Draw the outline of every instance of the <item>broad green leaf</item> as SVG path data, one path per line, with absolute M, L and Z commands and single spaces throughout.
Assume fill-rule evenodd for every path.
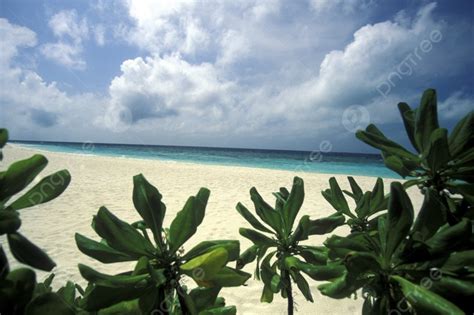
M 270 233 L 274 233 L 258 221 L 244 205 L 239 202 L 236 207 L 237 211 L 256 229 L 265 232 Z
M 325 246 L 329 248 L 329 257 L 332 258 L 331 256 L 343 258 L 347 254 L 352 251 L 369 251 L 371 250 L 366 243 L 361 241 L 360 236 L 355 236 L 351 235 L 348 237 L 344 237 L 333 235 L 327 239 L 324 243 Z
M 323 235 L 332 232 L 336 228 L 344 224 L 345 220 L 344 216 L 337 213 L 328 217 L 314 220 L 309 220 L 308 235 Z
M 273 293 L 277 293 L 278 291 L 272 289 L 272 280 L 274 276 L 276 273 L 271 267 L 270 262 L 274 255 L 274 253 L 270 254 L 268 254 L 262 261 L 260 268 L 261 268 L 260 273 L 261 279 L 265 286 L 269 287 L 272 291 Z M 275 286 L 274 289 L 276 289 Z
M 303 276 L 297 271 L 291 271 L 290 274 L 293 279 L 297 285 L 297 286 L 307 301 L 314 302 L 313 299 L 309 285 Z
M 468 298 L 474 296 L 474 279 L 460 279 L 444 275 L 439 279 L 435 281 L 431 281 L 433 286 L 429 289 L 443 296 L 452 296 Z
M 5 210 L 0 210 L 0 235 L 17 232 L 16 231 L 20 228 L 21 224 L 21 220 L 17 211 L 7 209 Z
M 338 207 L 336 209 L 341 212 L 350 216 L 351 216 L 350 210 L 346 199 L 345 198 L 343 193 L 338 184 L 336 179 L 332 176 L 329 180 L 329 182 L 331 190 L 332 197 L 335 203 Z
M 7 237 L 11 252 L 16 259 L 20 262 L 28 265 L 35 268 L 45 271 L 51 271 L 56 265 L 49 256 L 45 253 L 38 247 L 32 243 L 22 235 L 17 232 L 16 233 L 8 234 Z
M 45 168 L 48 162 L 46 158 L 42 155 L 37 154 L 29 158 L 24 160 L 18 161 L 12 164 L 3 175 L 2 180 L 2 185 L 0 188 L 0 201 L 5 201 L 9 198 L 25 188 L 28 184 L 32 182 L 35 177 Z
M 436 91 L 433 89 L 427 89 L 423 94 L 420 105 L 416 112 L 415 123 L 415 140 L 421 153 L 429 146 L 431 134 L 439 127 L 438 119 L 437 114 L 437 100 Z
M 182 259 L 186 261 L 191 259 L 204 253 L 209 252 L 217 248 L 223 248 L 227 251 L 228 257 L 228 261 L 233 261 L 239 259 L 240 245 L 239 241 L 233 240 L 213 240 L 211 241 L 205 241 L 201 242 L 195 246 L 184 255 Z
M 247 264 L 252 262 L 256 259 L 259 248 L 259 246 L 255 245 L 253 245 L 250 247 L 241 254 L 237 261 L 236 267 L 237 269 L 241 269 Z
M 111 306 L 124 301 L 129 301 L 134 300 L 142 296 L 147 294 L 151 289 L 135 288 L 131 286 L 127 287 L 113 288 L 109 287 L 97 286 L 93 286 L 91 290 L 87 292 L 85 296 L 79 301 L 79 306 L 87 311 L 97 311 Z M 123 311 L 122 307 L 118 307 L 118 311 L 119 310 Z M 109 311 L 108 314 L 114 314 Z
M 273 298 L 274 294 L 269 286 L 265 285 L 264 286 L 261 296 L 260 301 L 261 302 L 271 303 L 273 300 Z
M 387 226 L 388 232 L 386 238 L 386 246 L 385 257 L 391 257 L 394 252 L 405 238 L 408 234 L 413 223 L 414 213 L 411 202 L 407 194 L 401 184 L 397 182 L 391 183 L 391 189 L 388 209 Z
M 224 267 L 217 272 L 217 273 L 213 275 L 211 279 L 206 280 L 198 282 L 198 284 L 207 287 L 231 287 L 240 286 L 244 284 L 251 276 L 250 274 L 239 270 L 228 267 Z
M 450 135 L 448 140 L 449 144 L 449 149 L 453 157 L 456 157 L 460 154 L 466 151 L 466 149 L 474 147 L 474 111 L 470 111 L 462 120 L 460 120 L 454 128 Z
M 417 156 L 407 150 L 403 147 L 387 138 L 382 134 L 378 134 L 381 132 L 373 125 L 369 125 L 365 131 L 360 130 L 355 133 L 357 138 L 373 147 L 386 152 L 392 155 L 394 155 L 410 160 L 415 161 L 419 160 Z M 375 130 L 379 131 L 376 133 L 373 131 Z
M 170 251 L 175 252 L 197 231 L 197 227 L 201 224 L 204 218 L 206 205 L 210 194 L 209 190 L 205 188 L 201 188 L 195 197 L 190 197 L 181 211 L 177 215 L 171 224 L 169 233 L 170 235 Z
M 320 281 L 328 280 L 336 278 L 340 276 L 345 272 L 346 268 L 342 265 L 338 263 L 332 263 L 325 265 L 318 266 L 302 262 L 302 261 L 286 258 L 284 262 L 288 265 L 291 265 L 294 269 L 302 271 L 310 277 L 315 280 Z
M 303 240 L 307 240 L 308 238 L 310 220 L 308 215 L 305 215 L 301 217 L 296 229 L 292 234 L 290 238 L 290 243 L 294 243 Z
M 221 306 L 223 307 L 219 307 L 208 309 L 207 309 L 199 313 L 199 315 L 236 315 L 237 313 L 236 307 L 234 306 Z
M 138 231 L 129 224 L 119 219 L 115 216 L 105 207 L 101 207 L 96 217 L 94 217 L 94 227 L 97 233 L 106 240 L 109 246 L 117 250 L 125 253 L 138 259 L 142 256 L 151 256 L 154 254 L 155 250 L 151 243 L 144 238 Z
M 437 172 L 441 170 L 446 167 L 451 158 L 449 150 L 447 135 L 447 130 L 443 128 L 438 128 L 432 132 L 430 139 L 430 144 L 427 150 L 426 158 L 430 168 L 433 172 Z
M 352 176 L 349 176 L 347 177 L 351 187 L 352 192 L 355 198 L 356 203 L 362 196 L 363 194 L 361 187 L 360 187 Z
M 111 288 L 126 288 L 130 287 L 138 289 L 143 289 L 149 287 L 151 283 L 151 279 L 150 275 L 146 274 L 140 275 L 108 275 L 98 272 L 91 268 L 85 265 L 79 264 L 79 270 L 83 278 L 99 286 Z M 163 283 L 167 279 L 163 277 Z
M 22 314 L 24 309 L 33 296 L 36 282 L 36 275 L 34 271 L 28 268 L 17 268 L 19 269 L 12 270 L 2 282 L 2 287 L 0 299 L 2 300 L 0 307 L 2 313 L 9 314 Z
M 325 265 L 327 261 L 328 257 L 328 250 L 326 247 L 322 246 L 318 247 L 312 246 L 300 246 L 298 255 L 299 254 L 308 263 L 318 265 Z
M 398 174 L 404 178 L 410 175 L 410 170 L 406 167 L 401 158 L 395 155 L 383 154 L 382 155 L 385 166 Z
M 428 189 L 425 193 L 425 197 L 421 208 L 417 216 L 411 233 L 417 235 L 417 239 L 425 240 L 433 236 L 440 227 L 445 224 L 447 219 L 446 214 L 448 210 L 446 209 L 444 205 L 439 198 L 437 192 L 433 189 Z
M 120 251 L 114 249 L 106 244 L 92 240 L 76 232 L 75 237 L 76 244 L 81 252 L 103 263 L 111 263 L 136 260 L 136 258 Z
M 430 254 L 434 255 L 446 253 L 448 251 L 452 251 L 456 249 L 458 245 L 465 243 L 465 240 L 469 238 L 472 234 L 472 225 L 469 219 L 463 219 L 458 223 L 439 231 L 426 241 L 427 246 L 428 244 Z
M 278 234 L 282 232 L 281 230 L 282 226 L 282 220 L 279 212 L 275 211 L 271 206 L 266 203 L 258 192 L 255 187 L 252 187 L 250 191 L 251 199 L 254 204 L 257 215 L 267 224 Z
M 371 215 L 381 210 L 387 209 L 386 208 L 387 204 L 387 200 L 384 195 L 384 184 L 382 178 L 378 177 L 380 178 L 377 178 L 376 183 L 373 188 L 371 193 L 370 212 L 368 213 L 363 213 L 364 217 L 366 215 Z
M 0 148 L 3 148 L 6 143 L 7 143 L 8 139 L 8 130 L 3 128 L 0 128 Z
M 345 263 L 347 270 L 351 273 L 358 274 L 362 274 L 368 272 L 373 274 L 382 273 L 383 269 L 375 255 L 369 252 L 350 252 L 345 258 Z
M 44 178 L 26 193 L 9 205 L 8 209 L 9 208 L 16 210 L 27 208 L 36 205 L 40 204 L 45 203 L 57 197 L 63 193 L 70 183 L 71 177 L 70 173 L 66 170 L 61 170 Z
M 247 238 L 252 241 L 255 245 L 268 247 L 275 246 L 276 242 L 263 234 L 251 229 L 241 228 L 239 230 L 240 235 L 241 235 Z
M 322 294 L 336 299 L 341 299 L 349 297 L 351 294 L 355 293 L 358 289 L 364 285 L 365 281 L 363 280 L 357 280 L 352 278 L 348 275 L 346 271 L 342 276 L 336 278 L 331 282 L 319 285 L 318 288 Z
M 415 118 L 416 112 L 411 109 L 409 105 L 403 102 L 402 102 L 398 104 L 398 108 L 402 117 L 402 118 L 407 135 L 411 143 L 416 150 L 420 153 L 421 153 L 421 151 L 415 139 Z
M 459 272 L 464 269 L 468 266 L 474 266 L 474 250 L 466 250 L 464 251 L 452 252 L 448 258 L 443 264 L 441 268 L 442 268 L 443 271 L 450 272 Z
M 398 283 L 406 299 L 417 312 L 421 314 L 459 314 L 460 315 L 465 313 L 455 305 L 450 302 L 439 295 L 428 290 L 421 286 L 419 286 L 399 276 L 391 276 L 390 279 L 393 282 Z
M 304 189 L 304 183 L 302 179 L 298 177 L 294 177 L 293 184 L 291 191 L 283 207 L 283 219 L 286 225 L 286 232 L 288 236 L 293 226 L 296 217 L 303 203 L 304 197 L 305 196 Z
M 64 301 L 69 305 L 74 305 L 75 299 L 76 288 L 74 283 L 70 281 L 67 281 L 66 285 L 60 288 L 57 292 L 57 293 L 62 299 Z
M 26 315 L 32 315 L 55 314 L 67 315 L 69 314 L 73 315 L 76 314 L 72 306 L 68 305 L 58 294 L 50 292 L 39 296 L 32 300 L 27 306 L 25 312 Z
M 133 177 L 134 188 L 133 189 L 133 201 L 135 208 L 146 223 L 147 227 L 152 230 L 155 241 L 159 247 L 163 247 L 164 243 L 162 239 L 162 227 L 163 221 L 166 211 L 166 206 L 161 202 L 162 196 L 156 188 L 148 182 L 142 174 L 140 174 Z
M 194 289 L 192 289 L 189 293 L 189 295 L 194 302 L 197 311 L 199 312 L 204 310 L 214 305 L 221 288 L 217 287 L 211 288 L 204 288 L 198 287 Z
M 219 247 L 209 252 L 196 257 L 181 265 L 180 268 L 182 272 L 191 277 L 199 284 L 199 281 L 211 279 L 215 274 L 219 272 L 224 265 L 228 262 L 228 255 L 227 251 L 223 248 Z

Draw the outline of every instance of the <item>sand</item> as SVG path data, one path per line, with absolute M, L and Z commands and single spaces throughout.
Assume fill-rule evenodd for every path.
M 211 191 L 205 219 L 187 245 L 185 250 L 203 240 L 218 239 L 237 239 L 241 241 L 241 252 L 252 244 L 238 234 L 239 227 L 251 227 L 234 209 L 239 200 L 252 209 L 248 190 L 254 185 L 269 203 L 273 204 L 272 192 L 283 186 L 290 188 L 294 175 L 302 177 L 305 183 L 306 198 L 300 213 L 310 215 L 313 220 L 334 213 L 332 207 L 325 201 L 320 192 L 328 187 L 329 174 L 320 174 L 297 171 L 286 171 L 241 167 L 193 164 L 189 163 L 49 152 L 41 152 L 32 148 L 9 144 L 4 148 L 4 160 L 0 165 L 1 170 L 16 160 L 26 158 L 35 153 L 44 153 L 50 162 L 41 175 L 45 176 L 55 171 L 66 168 L 72 175 L 72 180 L 67 190 L 58 198 L 46 204 L 21 210 L 22 225 L 20 231 L 49 254 L 58 266 L 53 271 L 56 275 L 54 284 L 56 288 L 70 279 L 84 286 L 85 282 L 78 273 L 77 263 L 89 265 L 103 272 L 112 274 L 132 269 L 133 263 L 103 264 L 92 259 L 81 253 L 75 245 L 74 233 L 78 232 L 88 237 L 98 239 L 90 226 L 92 217 L 103 204 L 121 219 L 131 223 L 140 219 L 132 204 L 132 176 L 141 173 L 162 193 L 167 209 L 165 223 L 167 227 L 184 204 L 188 196 L 196 194 L 200 187 L 208 187 Z M 286 300 L 276 295 L 272 304 L 260 303 L 262 283 L 251 278 L 246 287 L 223 289 L 221 293 L 229 305 L 236 305 L 239 314 L 286 314 Z M 360 314 L 363 298 L 336 300 L 321 295 L 317 289 L 318 282 L 307 277 L 313 293 L 314 303 L 307 302 L 299 291 L 295 293 L 297 312 L 301 314 Z M 371 189 L 375 181 L 374 177 L 354 176 L 363 189 Z M 304 244 L 320 246 L 327 236 L 313 236 Z M 412 190 L 410 194 L 416 208 L 421 202 L 421 195 Z M 349 189 L 346 176 L 335 175 L 341 186 Z M 12 267 L 19 266 L 5 247 Z M 348 231 L 344 227 L 334 231 L 342 235 Z M 245 271 L 253 273 L 254 264 L 246 266 Z M 37 272 L 40 281 L 48 275 L 44 272 Z M 392 180 L 385 179 L 386 188 Z M 2 245 L 6 243 L 4 238 L 0 238 Z M 186 282 L 193 287 L 192 279 Z M 93 152 L 93 147 L 89 147 L 89 152 Z

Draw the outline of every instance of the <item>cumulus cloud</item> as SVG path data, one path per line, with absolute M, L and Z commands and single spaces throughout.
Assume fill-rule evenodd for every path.
M 41 53 L 47 58 L 67 67 L 80 70 L 86 69 L 86 62 L 82 59 L 83 47 L 83 40 L 88 38 L 89 34 L 89 27 L 86 19 L 84 18 L 80 19 L 76 11 L 74 10 L 63 10 L 52 16 L 48 24 L 54 35 L 57 37 L 58 41 L 54 43 L 46 43 L 41 48 Z

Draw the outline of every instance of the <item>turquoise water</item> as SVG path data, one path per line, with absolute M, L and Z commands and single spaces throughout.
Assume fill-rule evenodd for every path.
M 307 172 L 371 176 L 379 177 L 399 178 L 398 175 L 385 167 L 380 155 L 330 152 L 315 152 L 253 149 L 218 148 L 196 147 L 168 146 L 136 145 L 112 144 L 82 143 L 50 142 L 35 142 L 15 141 L 15 143 L 44 150 L 69 153 L 113 156 L 146 159 L 153 159 L 173 161 L 180 161 L 196 163 L 240 166 Z

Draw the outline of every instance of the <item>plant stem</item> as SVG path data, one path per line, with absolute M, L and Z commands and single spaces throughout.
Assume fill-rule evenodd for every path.
M 286 292 L 287 292 L 288 308 L 288 315 L 293 315 L 294 309 L 294 303 L 293 299 L 292 290 L 291 279 L 289 273 L 286 274 L 287 285 Z

